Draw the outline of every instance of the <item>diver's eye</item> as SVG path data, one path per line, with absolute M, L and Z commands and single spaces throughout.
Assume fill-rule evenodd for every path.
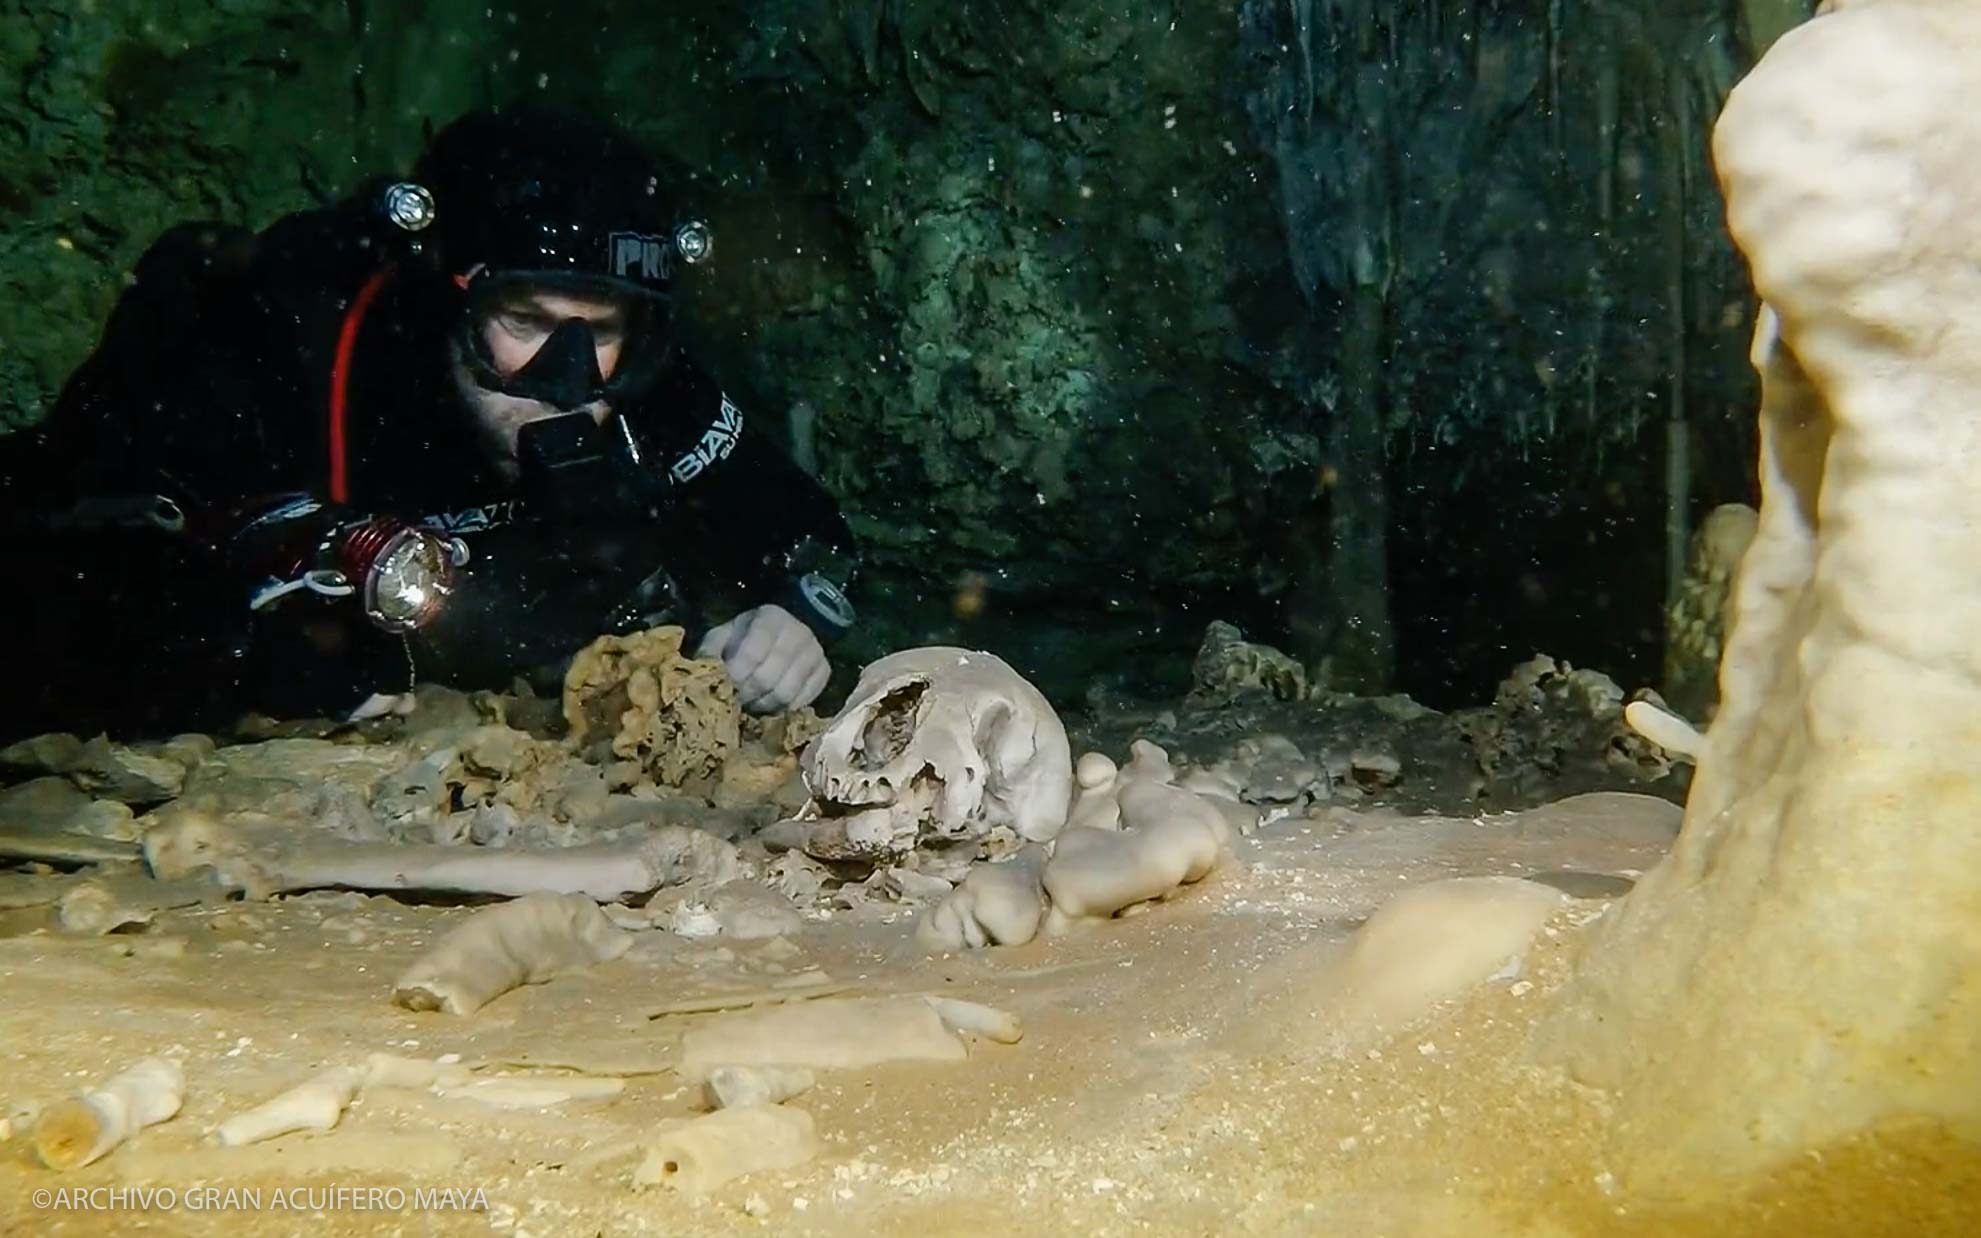
M 503 333 L 516 340 L 537 340 L 545 334 L 544 326 L 540 318 L 534 315 L 512 312 L 505 312 L 495 315 L 495 323 Z

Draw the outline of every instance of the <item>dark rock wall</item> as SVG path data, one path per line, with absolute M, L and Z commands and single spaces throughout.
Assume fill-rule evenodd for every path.
M 0 423 L 31 423 L 87 348 L 138 251 L 164 225 L 196 215 L 260 224 L 413 156 L 424 128 L 482 100 L 535 96 L 610 111 L 679 165 L 718 233 L 718 262 L 693 291 L 695 332 L 751 414 L 768 422 L 847 504 L 872 554 L 863 600 L 873 621 L 849 655 L 940 639 L 998 648 L 1067 696 L 1085 681 L 1180 690 L 1205 623 L 1222 616 L 1269 640 L 1284 636 L 1301 594 L 1326 593 L 1324 445 L 1339 308 L 1313 294 L 1281 207 L 1282 153 L 1261 139 L 1255 113 L 1275 49 L 1241 45 L 1240 5 L 1226 0 L 795 0 L 552 3 L 540 0 L 388 6 L 380 0 L 99 0 L 4 5 L 0 128 Z M 1477 37 L 1549 68 L 1481 166 L 1454 166 L 1444 192 L 1462 197 L 1396 306 L 1387 386 L 1402 687 L 1474 699 L 1556 630 L 1603 648 L 1547 647 L 1633 684 L 1655 674 L 1661 490 L 1655 400 L 1673 356 L 1657 334 L 1668 264 L 1656 249 L 1658 103 L 1629 102 L 1606 152 L 1589 135 L 1600 75 L 1543 4 L 1476 5 Z M 1696 404 L 1700 504 L 1743 497 L 1746 478 L 1743 278 L 1717 240 L 1717 204 L 1696 170 L 1685 201 L 1698 332 L 1685 361 Z M 1601 39 L 1696 41 L 1692 27 L 1651 25 Z M 1594 221 L 1597 178 L 1614 174 L 1608 223 Z M 1310 140 L 1350 151 L 1367 136 L 1343 129 Z M 1613 608 L 1610 635 L 1587 637 L 1597 606 Z M 1292 0 L 1287 21 L 1342 6 Z M 1302 228 L 1341 229 L 1321 208 Z

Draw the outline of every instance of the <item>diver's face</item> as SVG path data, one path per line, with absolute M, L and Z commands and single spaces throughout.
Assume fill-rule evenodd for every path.
M 611 412 L 608 401 L 600 399 L 573 410 L 560 410 L 542 401 L 507 394 L 482 387 L 461 355 L 463 347 L 458 340 L 452 346 L 452 367 L 456 387 L 473 416 L 474 422 L 480 432 L 483 446 L 501 475 L 512 482 L 521 474 L 518 458 L 520 429 L 532 422 L 573 412 L 586 412 L 602 425 Z
M 506 294 L 484 317 L 480 327 L 484 343 L 497 371 L 506 379 L 514 376 L 534 357 L 555 330 L 566 321 L 576 319 L 587 323 L 592 333 L 600 377 L 611 379 L 624 343 L 627 315 L 624 305 L 613 300 L 525 286 Z
M 488 360 L 506 381 L 530 362 L 556 329 L 569 319 L 581 319 L 591 328 L 600 376 L 609 380 L 617 366 L 624 345 L 628 314 L 625 305 L 606 297 L 521 285 L 504 292 L 477 324 Z M 572 412 L 586 412 L 602 425 L 611 410 L 603 398 L 574 409 L 559 409 L 543 401 L 489 390 L 477 383 L 455 344 L 453 366 L 456 384 L 482 433 L 483 443 L 502 474 L 512 480 L 519 475 L 518 444 L 521 428 L 535 421 Z

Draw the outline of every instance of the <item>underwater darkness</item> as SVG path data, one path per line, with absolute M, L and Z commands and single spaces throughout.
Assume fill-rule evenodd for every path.
M 1206 624 L 1223 618 L 1359 691 L 1401 690 L 1438 709 L 1482 702 L 1514 665 L 1539 652 L 1608 673 L 1626 689 L 1658 684 L 1676 501 L 1691 526 L 1718 503 L 1753 500 L 1752 296 L 1723 229 L 1705 142 L 1724 89 L 1752 59 L 1745 6 L 1722 0 L 1616 6 L 1380 0 L 688 0 L 672 4 L 341 0 L 103 1 L 88 8 L 51 2 L 8 4 L 0 167 L 0 428 L 34 425 L 90 347 L 139 252 L 174 221 L 209 218 L 259 227 L 414 159 L 425 133 L 476 105 L 528 99 L 608 113 L 671 165 L 718 238 L 716 260 L 685 295 L 693 341 L 741 405 L 837 497 L 863 546 L 862 623 L 838 653 L 833 702 L 862 662 L 905 645 L 955 641 L 998 651 L 1066 706 L 1096 689 L 1159 698 L 1182 692 Z M 1667 456 L 1669 421 L 1688 451 Z

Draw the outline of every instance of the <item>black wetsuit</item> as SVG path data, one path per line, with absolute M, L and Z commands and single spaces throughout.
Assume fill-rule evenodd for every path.
M 0 439 L 0 580 L 7 584 L 5 672 L 0 732 L 107 727 L 120 732 L 220 725 L 250 709 L 281 716 L 340 716 L 374 692 L 404 692 L 414 679 L 495 688 L 559 662 L 598 634 L 675 621 L 697 633 L 751 606 L 780 602 L 828 639 L 838 631 L 793 599 L 808 572 L 847 586 L 855 564 L 852 538 L 828 493 L 757 432 L 704 372 L 675 351 L 649 391 L 614 413 L 638 429 L 642 464 L 637 495 L 514 484 L 494 469 L 456 390 L 448 345 L 459 308 L 445 285 L 388 244 L 354 203 L 286 217 L 258 236 L 218 225 L 184 225 L 159 240 L 141 262 L 96 351 L 70 380 L 52 416 L 36 430 Z M 271 579 L 233 532 L 294 495 L 353 516 L 390 515 L 458 536 L 470 554 L 440 618 L 408 638 L 374 628 L 352 600 L 298 593 L 251 614 L 248 599 Z M 168 529 L 130 515 L 158 508 L 152 498 L 167 499 Z

